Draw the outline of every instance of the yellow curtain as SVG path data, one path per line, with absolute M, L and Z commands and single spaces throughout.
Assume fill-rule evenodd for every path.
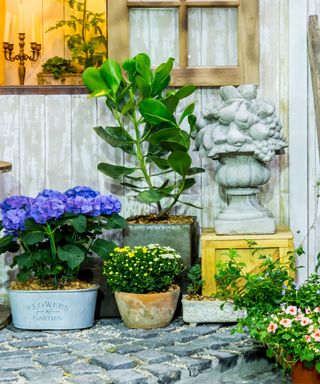
M 4 31 L 5 15 L 5 4 L 6 0 L 0 0 L 0 44 L 1 48 L 0 55 L 0 85 L 4 85 L 4 78 L 5 80 L 4 73 L 4 59 L 2 49 L 3 35 Z

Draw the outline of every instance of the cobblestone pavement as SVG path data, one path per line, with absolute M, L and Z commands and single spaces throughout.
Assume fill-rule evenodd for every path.
M 0 383 L 14 383 L 55 384 L 62 383 L 89 384 L 106 384 L 110 383 L 129 384 L 177 383 L 226 384 L 242 383 L 259 384 L 282 384 L 281 373 L 272 369 L 272 365 L 263 358 L 265 352 L 244 335 L 230 333 L 231 328 L 220 325 L 200 325 L 191 328 L 180 319 L 175 320 L 169 327 L 151 330 L 127 329 L 119 319 L 105 319 L 97 321 L 93 328 L 81 331 L 25 331 L 16 329 L 10 325 L 0 331 Z

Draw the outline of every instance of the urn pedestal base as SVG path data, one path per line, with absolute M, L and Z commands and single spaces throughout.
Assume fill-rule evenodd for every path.
M 206 281 L 202 291 L 203 296 L 209 296 L 216 292 L 217 288 L 214 276 L 217 272 L 217 265 L 227 260 L 227 251 L 231 248 L 237 250 L 240 256 L 237 262 L 244 262 L 246 265 L 243 272 L 256 273 L 260 271 L 260 265 L 262 261 L 258 255 L 270 255 L 274 261 L 278 259 L 282 262 L 287 262 L 289 254 L 294 251 L 293 234 L 289 227 L 278 227 L 275 234 L 253 235 L 219 235 L 211 228 L 204 228 L 202 232 L 201 239 L 202 278 Z M 255 247 L 259 248 L 254 255 L 253 250 L 248 243 L 248 240 L 256 243 Z

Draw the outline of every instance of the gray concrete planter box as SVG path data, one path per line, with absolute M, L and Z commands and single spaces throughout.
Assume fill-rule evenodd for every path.
M 124 231 L 124 236 L 123 240 L 124 244 L 131 247 L 140 245 L 157 244 L 164 246 L 169 246 L 175 249 L 181 256 L 185 267 L 190 268 L 198 257 L 199 251 L 199 242 L 200 232 L 198 223 L 195 219 L 194 222 L 190 224 L 128 224 L 128 227 Z
M 93 325 L 98 286 L 94 288 L 74 290 L 9 290 L 9 296 L 13 325 L 17 328 L 33 330 L 59 330 L 82 329 L 91 327 Z
M 202 300 L 204 301 L 188 300 L 186 299 L 186 295 L 184 295 L 182 300 L 183 316 L 183 320 L 191 325 L 195 325 L 199 323 L 236 323 L 238 319 L 242 318 L 246 316 L 246 312 L 243 310 L 239 310 L 235 311 L 232 303 L 225 303 L 223 310 L 219 307 L 225 302 L 218 300 Z

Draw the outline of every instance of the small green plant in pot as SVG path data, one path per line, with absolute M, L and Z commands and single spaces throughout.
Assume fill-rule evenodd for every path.
M 71 11 L 71 14 L 68 19 L 57 21 L 55 25 L 49 28 L 47 32 L 50 31 L 62 28 L 67 27 L 72 31 L 65 35 L 66 43 L 72 55 L 72 62 L 77 64 L 81 70 L 91 66 L 100 66 L 107 55 L 107 40 L 102 28 L 105 22 L 105 13 L 96 13 L 89 10 L 87 4 L 87 0 L 67 0 L 67 3 Z
M 242 310 L 235 310 L 234 305 L 231 299 L 223 300 L 213 296 L 203 296 L 201 292 L 202 289 L 205 285 L 205 280 L 202 279 L 201 265 L 196 264 L 189 270 L 187 275 L 189 283 L 187 290 L 188 294 L 184 295 L 182 300 L 183 312 L 183 318 L 185 322 L 195 325 L 198 323 L 232 323 L 237 322 L 239 318 L 243 317 L 246 313 Z
M 179 286 L 175 284 L 178 276 L 183 269 L 181 257 L 174 249 L 156 244 L 150 244 L 146 246 L 115 248 L 113 252 L 108 255 L 107 259 L 104 263 L 103 272 L 106 278 L 107 283 L 115 294 L 117 305 L 123 321 L 130 328 L 157 328 L 166 326 L 170 323 L 174 315 L 178 302 L 180 291 Z
M 125 187 L 135 192 L 138 200 L 143 203 L 156 205 L 158 217 L 163 217 L 172 211 L 173 207 L 178 203 L 193 205 L 182 200 L 183 193 L 194 185 L 196 181 L 194 175 L 205 171 L 201 168 L 192 167 L 192 159 L 189 153 L 191 145 L 191 137 L 195 129 L 196 118 L 193 112 L 195 106 L 193 102 L 185 108 L 180 117 L 176 116 L 177 108 L 181 100 L 189 96 L 195 91 L 195 86 L 189 85 L 177 90 L 166 91 L 170 81 L 170 76 L 174 59 L 170 58 L 167 62 L 159 65 L 154 71 L 151 67 L 150 59 L 146 54 L 142 53 L 124 62 L 121 69 L 120 64 L 110 59 L 104 62 L 101 68 L 87 68 L 83 74 L 83 82 L 91 92 L 91 97 L 105 97 L 106 105 L 111 112 L 116 122 L 116 126 L 100 127 L 94 128 L 98 135 L 111 146 L 120 149 L 132 159 L 130 167 L 107 163 L 100 163 L 97 168 L 108 176 L 118 180 Z M 188 120 L 188 131 L 182 128 L 184 120 Z M 159 176 L 163 177 L 163 182 L 159 184 Z
M 135 328 L 156 328 L 168 325 L 171 321 L 175 312 L 180 292 L 180 288 L 175 284 L 178 276 L 183 269 L 181 257 L 174 249 L 156 244 L 150 244 L 146 246 L 115 248 L 113 252 L 109 254 L 104 264 L 103 274 L 105 275 L 107 283 L 115 294 L 115 296 L 119 311 L 124 322 L 128 327 Z
M 48 74 L 52 74 L 55 79 L 59 79 L 67 74 L 73 74 L 77 72 L 77 68 L 73 65 L 72 66 L 71 60 L 68 60 L 62 57 L 56 56 L 49 59 L 42 65 L 43 69 L 43 73 Z

